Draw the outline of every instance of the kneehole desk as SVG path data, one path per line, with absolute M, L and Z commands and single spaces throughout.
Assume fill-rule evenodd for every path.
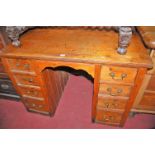
M 101 31 L 83 30 L 77 29 L 73 30 L 63 29 L 36 29 L 34 30 L 30 30 L 21 37 L 21 47 L 13 47 L 11 44 L 6 47 L 1 55 L 5 69 L 8 74 L 28 111 L 31 111 L 49 115 L 54 115 L 65 86 L 67 82 L 69 74 L 66 70 L 66 68 L 72 69 L 76 71 L 82 71 L 89 75 L 93 80 L 94 85 L 93 90 L 92 107 L 92 116 L 90 119 L 95 122 L 119 126 L 123 126 L 127 118 L 133 103 L 144 78 L 147 69 L 152 67 L 152 62 L 148 54 L 139 37 L 135 33 L 133 36 L 126 55 L 120 55 L 117 53 L 118 39 L 118 33 L 111 31 Z

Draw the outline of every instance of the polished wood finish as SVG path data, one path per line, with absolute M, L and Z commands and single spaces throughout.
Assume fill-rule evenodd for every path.
M 150 56 L 153 62 L 153 64 L 155 64 L 155 50 L 152 49 L 150 53 Z M 154 65 L 153 65 L 152 69 L 148 70 L 147 74 L 152 74 L 150 75 L 155 74 L 155 69 Z
M 38 29 L 34 30 L 31 30 L 21 37 L 22 47 L 13 47 L 10 43 L 4 51 L 5 52 L 5 56 L 15 58 L 22 58 L 46 60 L 57 60 L 71 62 L 79 62 L 90 63 L 97 64 L 95 63 L 101 64 L 122 65 L 126 67 L 128 66 L 137 67 L 152 67 L 149 56 L 144 46 L 141 42 L 140 37 L 135 34 L 133 35 L 132 40 L 128 48 L 128 51 L 126 55 L 118 55 L 117 50 L 118 36 L 116 32 L 111 31 L 109 32 L 105 31 L 99 32 L 101 31 L 84 30 L 80 30 L 54 29 Z
M 97 109 L 96 120 L 96 122 L 103 123 L 104 121 L 104 124 L 117 125 L 117 126 L 120 125 L 121 120 L 122 116 L 122 113 L 117 112 L 105 111 L 101 109 Z
M 14 47 L 10 44 L 3 50 L 2 59 L 4 66 L 19 94 L 21 95 L 27 109 L 40 113 L 54 115 L 60 99 L 68 79 L 68 73 L 72 73 L 71 70 L 80 73 L 82 72 L 90 78 L 94 84 L 92 100 L 92 120 L 96 122 L 102 122 L 100 123 L 123 126 L 127 118 L 131 108 L 142 82 L 147 68 L 152 68 L 152 62 L 145 48 L 137 35 L 133 35 L 132 40 L 128 48 L 128 51 L 126 55 L 119 55 L 117 52 L 117 47 L 118 35 L 112 31 L 88 31 L 78 29 L 74 30 L 60 29 L 38 29 L 30 31 L 21 37 L 22 47 Z M 110 103 L 106 109 L 108 97 Z M 40 91 L 40 95 L 36 95 L 38 91 Z M 23 87 L 27 88 L 23 92 Z M 43 105 L 46 105 L 44 110 Z
M 141 26 L 137 28 L 137 29 L 144 43 L 147 47 L 150 54 L 150 56 L 153 62 L 153 68 L 148 71 L 147 72 L 144 79 L 139 92 L 135 100 L 132 110 L 132 112 L 148 113 L 155 114 L 155 79 L 155 27 L 153 26 Z
M 43 96 L 44 95 L 40 92 L 42 91 L 40 87 L 33 87 L 35 86 L 32 87 L 28 86 L 28 87 L 24 85 L 20 85 L 20 87 L 19 87 L 23 96 L 27 96 L 36 97 L 42 98 Z
M 127 98 L 113 97 L 105 96 L 103 95 L 99 95 L 98 100 L 98 104 L 97 106 L 101 109 L 115 111 L 121 110 L 124 111 L 126 105 L 128 100 Z
M 102 66 L 101 75 L 101 82 L 104 81 L 108 81 L 114 83 L 130 84 L 134 84 L 134 81 L 137 73 L 137 69 L 135 68 L 120 67 L 112 66 Z
M 148 84 L 146 89 L 151 91 L 155 91 L 155 75 L 152 75 L 150 78 L 150 80 Z
M 8 78 L 8 76 L 5 71 L 5 70 L 1 61 L 1 58 L 0 61 L 0 79 L 7 78 Z
M 153 69 L 149 70 L 145 75 L 144 79 L 139 92 L 135 100 L 132 110 L 133 112 L 137 112 L 150 113 L 155 114 L 155 83 L 154 85 L 155 77 L 155 69 L 154 71 L 155 65 L 155 50 L 151 50 L 150 57 L 152 58 L 154 66 Z
M 139 91 L 143 81 L 145 75 L 147 70 L 145 69 L 147 68 L 140 68 L 137 73 L 137 75 L 135 80 L 135 84 L 130 94 L 130 97 L 127 105 L 126 106 L 125 111 L 122 118 L 121 123 L 122 127 L 124 123 L 125 123 L 126 119 L 127 118 L 131 108 L 132 108 L 134 101 Z
M 139 105 L 141 107 L 143 107 L 143 109 L 147 110 L 146 109 L 150 110 L 148 109 L 155 110 L 155 92 L 151 93 L 153 92 L 145 92 L 143 96 L 142 100 Z
M 122 85 L 110 84 L 100 84 L 100 88 L 99 91 L 101 94 L 105 94 L 109 96 L 122 96 L 129 97 L 130 96 L 131 86 Z

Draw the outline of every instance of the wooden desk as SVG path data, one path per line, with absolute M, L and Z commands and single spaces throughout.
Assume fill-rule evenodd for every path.
M 137 35 L 133 35 L 132 40 L 128 48 L 128 51 L 126 55 L 120 55 L 117 53 L 118 39 L 118 33 L 111 31 L 102 31 L 82 30 L 78 29 L 74 30 L 60 29 L 36 29 L 28 32 L 21 37 L 22 47 L 13 47 L 11 44 L 6 47 L 2 55 L 2 61 L 16 89 L 21 96 L 24 104 L 28 110 L 46 114 L 54 115 L 54 113 L 58 104 L 69 75 L 65 70 L 72 69 L 75 71 L 81 70 L 91 77 L 93 78 L 94 88 L 92 102 L 92 121 L 99 122 L 112 125 L 123 126 L 137 94 L 147 69 L 152 67 L 152 62 L 145 48 Z

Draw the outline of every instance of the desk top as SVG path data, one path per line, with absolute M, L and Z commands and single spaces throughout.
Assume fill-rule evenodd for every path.
M 88 30 L 76 29 L 64 29 L 66 28 L 61 29 L 39 28 L 41 29 L 36 29 L 28 31 L 20 38 L 21 42 L 21 47 L 13 47 L 11 44 L 6 47 L 1 55 L 3 57 L 15 57 L 28 58 L 46 60 L 57 60 L 75 62 L 95 63 L 100 64 L 109 64 L 130 66 L 137 67 L 148 67 L 148 68 L 152 67 L 152 62 L 146 49 L 140 39 L 138 35 L 134 34 L 132 38 L 131 42 L 127 50 L 127 55 L 120 55 L 117 53 L 118 43 L 118 33 L 111 31 Z

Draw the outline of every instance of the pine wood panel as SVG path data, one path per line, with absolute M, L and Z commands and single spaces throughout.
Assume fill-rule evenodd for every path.
M 14 76 L 18 85 L 23 85 L 21 84 L 26 85 L 30 85 L 39 86 L 40 85 L 36 76 L 33 76 L 25 74 L 16 74 L 18 73 L 14 74 Z
M 150 111 L 155 110 L 155 92 L 153 93 L 149 92 L 145 92 L 140 102 L 136 107 L 136 109 L 150 110 L 152 110 Z
M 144 79 L 144 77 L 146 73 L 147 69 L 146 71 L 146 68 L 140 68 L 138 71 L 135 81 L 135 84 L 131 92 L 129 100 L 127 105 L 126 106 L 124 114 L 123 113 L 122 119 L 120 125 L 123 126 L 127 118 L 131 108 L 132 107 L 134 102 L 139 90 L 140 90 L 140 88 Z
M 106 32 L 78 30 L 54 29 L 38 29 L 27 32 L 21 37 L 22 46 L 17 48 L 9 45 L 5 48 L 3 54 L 1 54 L 3 63 L 13 82 L 20 94 L 22 93 L 17 82 L 22 81 L 23 83 L 21 76 L 31 78 L 29 77 L 34 77 L 32 84 L 22 83 L 23 85 L 36 86 L 40 87 L 42 92 L 45 105 L 47 109 L 41 111 L 47 113 L 54 114 L 68 79 L 68 75 L 64 70 L 60 70 L 61 67 L 68 67 L 76 71 L 83 71 L 91 76 L 94 83 L 94 87 L 92 103 L 92 120 L 108 124 L 123 126 L 127 118 L 132 105 L 134 101 L 146 72 L 146 68 L 151 68 L 152 64 L 151 60 L 147 52 L 140 39 L 135 33 L 130 44 L 126 55 L 119 55 L 117 52 L 118 38 L 118 34 L 112 31 Z M 105 92 L 110 85 L 112 89 L 111 96 L 120 86 L 123 90 L 123 94 L 119 96 L 119 100 L 118 107 L 104 110 L 98 106 L 99 101 L 98 94 L 103 91 L 98 89 L 101 88 L 104 90 L 103 94 L 108 95 Z M 20 68 L 12 68 L 8 61 L 14 58 L 21 60 L 21 62 L 19 66 L 15 59 L 14 65 Z M 116 75 L 116 79 L 111 78 L 109 75 L 111 71 L 114 71 Z M 30 107 L 35 111 L 39 111 L 38 107 Z M 27 59 L 29 63 L 28 67 L 25 68 L 25 60 L 27 65 Z M 122 74 L 128 74 L 122 80 Z M 128 99 L 126 105 L 124 99 Z M 114 100 L 118 99 L 116 95 Z
M 101 73 L 101 78 L 100 83 L 104 82 L 105 81 L 115 83 L 125 84 L 129 84 L 133 85 L 134 83 L 137 72 L 137 69 L 135 68 L 122 67 L 112 66 L 102 66 Z
M 78 71 L 78 70 L 82 70 L 86 72 L 91 76 L 94 77 L 94 71 L 95 65 L 94 65 L 87 63 L 78 63 L 72 62 L 56 61 L 51 61 L 39 60 L 35 60 L 35 62 L 37 65 L 39 72 L 40 72 L 47 67 L 50 67 L 54 69 L 54 68 L 61 67 L 65 67 L 63 68 L 68 67 L 74 69 Z
M 108 95 L 109 96 L 122 96 L 129 97 L 130 95 L 131 90 L 131 86 L 121 85 L 112 84 L 108 84 L 104 83 L 105 84 L 100 84 L 99 93 Z
M 56 29 L 35 29 L 24 34 L 21 39 L 22 46 L 18 48 L 14 47 L 10 44 L 4 51 L 2 55 L 13 57 L 33 58 L 37 59 L 56 60 L 75 62 L 99 63 L 106 64 L 111 64 L 120 65 L 123 63 L 124 66 L 147 67 L 152 67 L 151 60 L 144 46 L 141 41 L 137 35 L 133 35 L 131 42 L 128 48 L 128 51 L 126 55 L 120 55 L 117 53 L 118 39 L 118 34 L 113 31 L 105 31 L 99 32 L 101 31 L 84 30 L 76 29 L 78 30 Z
M 147 89 L 148 90 L 155 91 L 155 75 L 152 75 L 149 82 L 148 83 L 146 90 Z
M 31 60 L 23 59 L 8 59 L 8 62 L 12 70 L 29 71 L 27 72 L 34 70 L 33 65 L 34 64 L 29 61 Z
M 96 120 L 95 121 L 106 124 L 117 125 L 119 125 L 121 121 L 122 115 L 122 114 L 117 112 L 105 111 L 101 109 L 97 109 L 96 118 Z
M 47 93 L 48 102 L 52 110 L 51 114 L 53 115 L 55 112 L 57 106 L 61 97 L 65 86 L 67 82 L 68 78 L 65 79 L 64 77 L 64 73 L 60 73 L 63 71 L 54 71 L 50 69 L 46 69 L 41 73 L 44 79 L 44 81 Z
M 20 85 L 19 89 L 21 90 L 22 94 L 22 96 L 26 96 L 35 97 L 43 98 L 43 96 L 42 91 L 40 87 L 29 87 L 22 85 Z
M 97 107 L 98 107 L 108 110 L 123 110 L 123 111 L 125 110 L 125 106 L 126 106 L 128 100 L 127 99 L 112 97 L 99 95 L 98 100 L 98 102 Z
M 34 111 L 42 113 L 42 112 L 45 113 L 45 112 L 49 113 L 50 112 L 49 107 L 47 104 L 45 104 L 44 100 L 38 99 L 34 98 L 36 99 L 25 97 L 23 98 L 22 99 L 22 100 L 28 110 Z
M 151 69 L 146 73 L 149 74 L 155 74 L 155 66 L 154 68 L 155 64 L 155 50 L 151 50 L 150 56 L 152 59 L 153 65 L 152 69 Z
M 155 74 L 154 66 L 153 68 L 154 69 L 149 70 L 145 76 L 145 77 L 142 84 L 139 92 L 135 100 L 132 110 L 134 112 L 153 113 L 151 114 L 154 114 L 155 112 L 155 87 L 154 80 L 155 82 L 155 77 L 154 72 Z M 151 50 L 150 57 L 152 58 L 153 62 L 153 63 L 155 67 L 155 50 Z

